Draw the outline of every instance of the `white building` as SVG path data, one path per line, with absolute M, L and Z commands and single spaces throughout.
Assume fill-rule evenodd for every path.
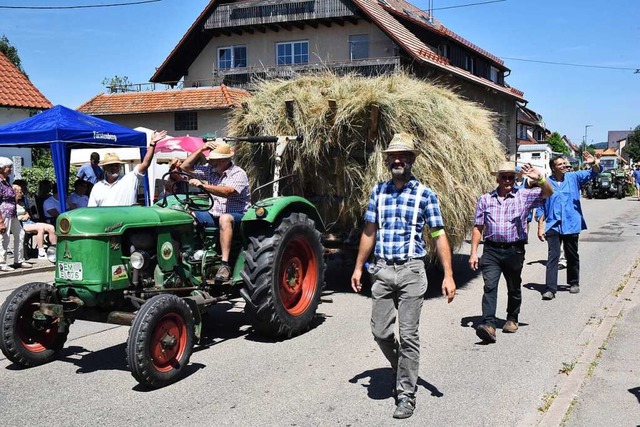
M 551 173 L 549 166 L 549 162 L 553 154 L 551 147 L 547 144 L 531 144 L 527 145 L 520 145 L 518 148 L 516 164 L 521 165 L 529 163 L 535 167 L 544 171 L 545 176 L 549 176 Z

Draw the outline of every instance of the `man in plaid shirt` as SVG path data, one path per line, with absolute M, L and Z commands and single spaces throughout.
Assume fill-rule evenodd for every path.
M 514 333 L 518 328 L 518 319 L 521 303 L 521 273 L 523 266 L 525 251 L 524 246 L 527 239 L 527 218 L 531 209 L 542 205 L 544 200 L 552 194 L 553 190 L 540 171 L 528 164 L 522 165 L 521 172 L 527 179 L 527 186 L 536 188 L 514 188 L 516 173 L 514 162 L 503 162 L 496 172 L 491 173 L 496 175 L 498 187 L 490 193 L 483 194 L 478 200 L 475 213 L 475 224 L 472 232 L 471 251 L 468 265 L 475 271 L 480 266 L 484 281 L 484 292 L 482 301 L 483 323 L 476 328 L 476 335 L 487 343 L 495 343 L 497 293 L 498 285 L 501 273 L 505 276 L 508 291 L 507 320 L 503 327 L 503 332 Z M 481 264 L 476 251 L 484 234 L 484 249 Z
M 188 156 L 180 166 L 181 169 L 198 177 L 189 180 L 189 184 L 200 188 L 210 193 L 214 201 L 213 206 L 209 212 L 212 218 L 212 223 L 220 227 L 220 243 L 222 259 L 222 265 L 216 273 L 215 280 L 222 281 L 228 281 L 231 277 L 231 269 L 229 263 L 234 222 L 241 221 L 243 215 L 250 205 L 250 194 L 248 177 L 245 171 L 233 163 L 231 159 L 233 154 L 230 146 L 221 140 L 208 142 Z M 207 164 L 202 166 L 194 166 L 196 160 L 205 150 L 212 150 L 207 157 Z
M 413 138 L 408 133 L 395 134 L 386 151 L 386 164 L 393 178 L 377 185 L 372 191 L 365 217 L 365 224 L 351 281 L 353 290 L 360 293 L 362 269 L 374 246 L 376 261 L 373 271 L 371 328 L 374 337 L 395 373 L 396 408 L 393 414 L 393 418 L 408 418 L 413 414 L 415 406 L 415 393 L 419 370 L 420 344 L 418 327 L 427 283 L 425 267 L 426 246 L 423 237 L 424 226 L 428 227 L 436 246 L 437 254 L 444 271 L 442 293 L 452 302 L 456 288 L 452 273 L 450 245 L 444 231 L 438 199 L 432 191 L 416 180 L 410 171 L 419 151 L 414 148 Z M 397 316 L 400 338 L 399 344 L 394 332 Z

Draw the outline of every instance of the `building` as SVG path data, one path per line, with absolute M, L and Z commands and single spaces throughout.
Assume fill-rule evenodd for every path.
M 543 144 L 527 144 L 519 146 L 517 156 L 516 164 L 521 165 L 529 163 L 540 170 L 544 171 L 545 176 L 549 176 L 551 173 L 549 162 L 553 154 L 549 145 L 545 143 Z
M 8 58 L 0 52 L 0 125 L 11 123 L 27 118 L 41 111 L 52 107 L 51 103 Z M 14 174 L 18 175 L 22 166 L 27 167 L 31 167 L 31 149 L 23 148 L 6 147 L 0 149 L 0 156 L 12 158 L 19 157 L 23 160 L 18 164 L 15 160 Z
M 517 105 L 525 101 L 522 92 L 507 85 L 504 78 L 510 71 L 502 60 L 453 32 L 426 12 L 403 0 L 242 0 L 212 0 L 206 7 L 151 78 L 151 82 L 188 87 L 216 86 L 220 84 L 251 89 L 261 79 L 294 77 L 299 74 L 329 69 L 338 74 L 353 73 L 369 76 L 403 70 L 413 75 L 449 86 L 465 98 L 479 103 L 496 113 L 496 134 L 511 158 L 515 158 L 516 146 Z
M 173 90 L 100 94 L 79 107 L 78 111 L 120 124 L 131 128 L 142 127 L 159 130 L 164 129 L 173 136 L 200 135 L 218 136 L 226 135 L 227 113 L 240 104 L 243 98 L 250 96 L 248 91 L 241 89 L 229 88 L 223 84 L 215 87 L 190 88 L 179 90 Z

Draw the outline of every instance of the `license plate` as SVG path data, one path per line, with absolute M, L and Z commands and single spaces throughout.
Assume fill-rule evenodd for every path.
M 82 263 L 78 262 L 58 262 L 58 272 L 59 278 L 63 279 L 72 280 L 82 280 L 83 276 L 82 267 Z

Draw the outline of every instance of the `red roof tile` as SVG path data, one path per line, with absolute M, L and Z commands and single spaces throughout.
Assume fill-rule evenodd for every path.
M 53 105 L 4 54 L 0 53 L 0 106 L 5 107 L 12 107 L 42 109 L 47 109 L 52 107 Z
M 200 110 L 226 109 L 238 106 L 243 98 L 250 96 L 249 92 L 244 90 L 231 88 L 222 85 L 218 87 L 194 88 L 179 90 L 172 90 L 152 92 L 135 92 L 108 94 L 100 94 L 78 108 L 78 110 L 86 114 L 95 115 L 135 114 L 142 113 Z

